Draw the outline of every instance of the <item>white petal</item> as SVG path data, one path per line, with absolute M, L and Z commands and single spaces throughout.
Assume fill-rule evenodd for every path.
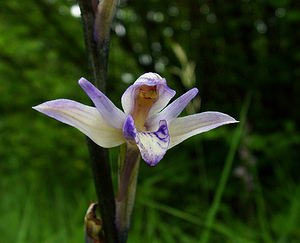
M 166 84 L 159 84 L 161 85 L 157 85 L 158 94 L 158 98 L 156 102 L 154 103 L 149 112 L 149 117 L 159 112 L 164 108 L 165 108 L 172 98 L 175 96 L 176 92 L 168 87 Z
M 193 136 L 210 130 L 222 125 L 239 122 L 230 116 L 226 114 L 218 112 L 204 112 L 202 113 L 196 114 L 184 117 L 181 117 L 174 120 L 169 124 L 170 144 L 169 148 L 173 147 L 188 138 Z
M 94 85 L 84 78 L 79 79 L 79 84 L 94 103 L 98 111 L 106 122 L 116 128 L 117 128 L 121 129 L 123 125 L 125 119 L 125 115 L 120 109 L 115 106 L 109 98 L 94 86 Z
M 198 92 L 198 88 L 193 88 L 182 95 L 170 104 L 164 109 L 159 113 L 156 114 L 148 119 L 146 123 L 146 127 L 150 130 L 156 129 L 157 125 L 160 120 L 166 120 L 170 122 L 180 114 L 192 99 L 196 96 Z
M 117 129 L 111 126 L 103 119 L 99 113 L 96 108 L 84 105 L 80 103 L 71 100 L 61 99 L 50 101 L 41 104 L 32 108 L 44 114 L 57 120 L 72 126 L 76 128 L 86 135 L 97 144 L 102 147 L 108 148 L 117 146 L 125 142 L 124 138 L 123 138 L 121 129 Z
M 126 115 L 131 114 L 132 114 L 134 108 L 135 96 L 135 91 L 137 87 L 138 86 L 132 85 L 130 86 L 129 86 L 123 94 L 121 98 L 121 101 L 122 107 Z

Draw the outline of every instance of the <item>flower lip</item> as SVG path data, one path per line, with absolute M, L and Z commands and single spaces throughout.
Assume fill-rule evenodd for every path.
M 169 147 L 170 141 L 170 137 L 166 120 L 161 120 L 159 123 L 159 127 L 157 131 L 155 132 L 148 132 L 138 133 L 139 139 L 137 145 L 139 147 L 142 157 L 147 164 L 151 166 L 155 166 L 157 163 L 161 161 Z
M 163 141 L 167 141 L 165 140 L 169 138 L 169 134 L 166 120 L 161 120 L 159 123 L 159 128 L 155 134 L 157 137 L 158 138 Z
M 147 164 L 151 166 L 155 166 L 163 157 L 168 149 L 170 142 L 170 138 L 167 123 L 164 119 L 159 122 L 159 128 L 154 132 L 141 132 L 136 129 L 133 118 L 129 115 L 126 119 L 124 123 L 123 130 L 123 135 L 128 143 L 136 144 L 140 152 L 143 159 Z

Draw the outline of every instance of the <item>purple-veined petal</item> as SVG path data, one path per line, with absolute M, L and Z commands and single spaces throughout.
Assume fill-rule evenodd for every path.
M 92 140 L 97 144 L 102 147 L 108 148 L 117 146 L 125 142 L 125 140 L 122 135 L 122 129 L 117 129 L 109 125 L 102 117 L 99 113 L 96 108 L 84 105 L 80 103 L 71 100 L 63 99 L 59 99 L 57 100 L 49 101 L 41 104 L 32 108 L 42 113 L 59 121 L 72 126 L 78 129 Z
M 181 117 L 174 120 L 169 124 L 169 131 L 171 139 L 170 140 L 170 144 L 169 148 L 173 147 L 188 138 L 193 136 L 210 130 L 225 124 L 235 123 L 239 121 L 237 121 L 229 115 L 219 112 L 205 112 L 201 113 L 183 117 Z
M 155 86 L 157 87 L 158 95 L 158 100 L 154 103 L 149 112 L 149 116 L 150 116 L 155 113 L 158 112 L 166 106 L 175 94 L 176 92 L 168 87 L 165 79 L 162 78 L 162 77 L 155 73 L 145 73 L 138 78 L 133 85 L 130 86 L 124 93 L 121 99 L 122 106 L 124 111 L 127 115 L 133 113 L 134 105 L 136 94 L 137 89 L 142 86 L 144 85 L 149 86 Z
M 123 135 L 126 140 L 130 142 L 134 142 L 135 144 L 136 133 L 137 135 L 137 130 L 135 126 L 134 121 L 131 115 L 129 115 L 125 120 L 123 127 Z
M 84 78 L 79 79 L 79 84 L 86 93 L 90 98 L 92 100 L 98 111 L 106 122 L 112 126 L 120 129 L 122 128 L 124 120 L 125 120 L 125 114 L 118 108 L 113 104 L 109 98 L 94 86 L 94 85 Z
M 150 129 L 150 130 L 155 129 L 157 125 L 160 120 L 166 120 L 170 122 L 180 114 L 192 99 L 196 96 L 198 92 L 198 88 L 193 88 L 182 95 L 170 104 L 164 109 L 159 113 L 156 114 L 148 119 L 146 123 L 146 127 Z
M 142 157 L 145 162 L 150 166 L 154 166 L 162 159 L 166 152 L 169 146 L 170 140 L 169 132 L 168 130 L 167 123 L 164 119 L 159 122 L 159 127 L 157 131 L 153 132 L 138 132 L 134 125 L 134 122 L 131 116 L 128 116 L 124 124 L 123 130 L 123 134 L 127 141 L 131 143 L 135 142 L 139 149 Z

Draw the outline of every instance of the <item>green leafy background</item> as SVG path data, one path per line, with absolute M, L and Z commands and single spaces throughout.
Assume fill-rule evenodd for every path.
M 163 1 L 152 0 L 142 1 L 133 0 L 120 2 L 112 28 L 109 64 L 108 96 L 120 107 L 120 98 L 125 89 L 143 72 L 156 71 L 167 79 L 169 86 L 177 91 L 177 96 L 194 86 L 200 89 L 200 94 L 182 115 L 211 110 L 221 111 L 241 120 L 240 124 L 223 127 L 194 137 L 171 149 L 157 167 L 151 168 L 142 162 L 140 171 L 137 196 L 129 242 L 292 242 L 300 242 L 300 183 L 299 179 L 300 107 L 299 81 L 300 75 L 300 6 L 297 0 L 233 1 L 227 2 L 215 0 Z M 0 216 L 0 228 L 1 242 L 28 243 L 83 242 L 83 218 L 88 205 L 96 200 L 84 136 L 74 129 L 37 113 L 31 107 L 47 100 L 67 98 L 90 104 L 89 100 L 76 82 L 82 76 L 89 77 L 80 18 L 72 16 L 71 11 L 76 3 L 72 1 L 43 0 L 39 1 L 28 0 L 20 1 L 0 1 Z M 111 165 L 115 172 L 118 148 L 110 150 Z

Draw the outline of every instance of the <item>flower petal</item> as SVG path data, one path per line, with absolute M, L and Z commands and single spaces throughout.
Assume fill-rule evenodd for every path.
M 166 152 L 168 148 L 170 142 L 170 138 L 168 130 L 167 123 L 165 120 L 160 121 L 158 130 L 155 132 L 139 132 L 135 129 L 133 118 L 130 116 L 128 116 L 124 124 L 123 131 L 124 136 L 128 141 L 132 143 L 134 141 L 137 145 L 141 153 L 143 159 L 149 166 L 154 166 L 162 159 Z
M 94 85 L 84 78 L 79 79 L 79 84 L 93 102 L 99 112 L 105 121 L 113 127 L 121 129 L 123 125 L 123 123 L 125 119 L 125 114 L 118 108 L 113 104 L 109 98 L 94 86 Z
M 137 135 L 137 130 L 134 124 L 134 121 L 131 115 L 129 115 L 125 120 L 123 128 L 123 135 L 126 140 L 130 142 L 135 142 L 135 139 Z
M 169 130 L 171 139 L 169 148 L 173 147 L 188 138 L 200 133 L 208 131 L 222 125 L 239 122 L 230 116 L 226 114 L 218 112 L 205 112 L 201 113 L 183 117 L 181 117 L 174 120 L 169 124 Z
M 155 113 L 158 112 L 166 106 L 175 94 L 176 92 L 168 87 L 165 79 L 164 79 L 159 75 L 155 73 L 145 73 L 138 78 L 133 85 L 130 86 L 124 93 L 121 100 L 122 106 L 124 111 L 127 115 L 133 113 L 134 105 L 136 94 L 136 90 L 140 87 L 144 85 L 149 86 L 157 86 L 158 96 L 158 100 L 154 103 L 149 112 L 149 116 L 150 116 Z
M 198 88 L 193 88 L 182 95 L 170 104 L 163 110 L 159 113 L 156 114 L 148 119 L 146 123 L 146 126 L 149 130 L 156 129 L 155 126 L 157 126 L 159 120 L 167 120 L 169 123 L 175 118 L 179 115 L 192 99 L 196 96 L 198 92 Z
M 117 129 L 113 127 L 106 123 L 106 122 L 99 113 L 96 108 L 84 105 L 80 103 L 71 100 L 61 99 L 46 102 L 32 108 L 44 114 L 57 120 L 72 126 L 76 128 L 86 135 L 97 144 L 102 147 L 108 148 L 117 146 L 125 142 L 124 137 L 123 139 L 121 129 Z

